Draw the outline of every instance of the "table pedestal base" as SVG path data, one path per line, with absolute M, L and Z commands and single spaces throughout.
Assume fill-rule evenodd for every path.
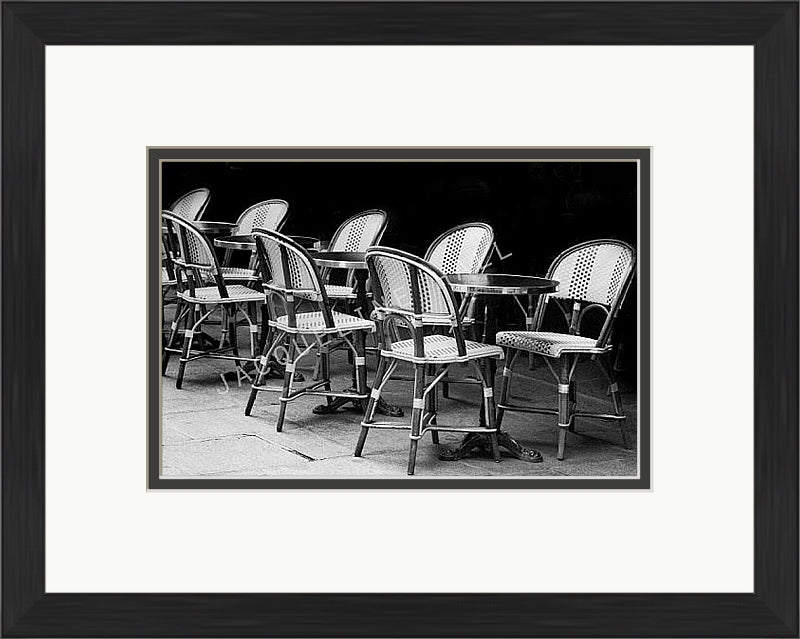
M 486 435 L 479 433 L 468 433 L 457 448 L 452 450 L 443 448 L 439 451 L 438 458 L 443 461 L 455 461 L 470 457 L 493 457 L 490 438 Z M 534 449 L 525 448 L 506 432 L 498 431 L 498 445 L 507 451 L 514 458 L 531 463 L 538 463 L 544 461 L 541 453 Z
M 322 404 L 315 407 L 312 412 L 319 415 L 324 414 L 331 414 L 336 412 L 347 404 L 351 404 L 350 409 L 356 412 L 364 413 L 366 408 L 365 400 L 359 399 L 351 399 L 344 397 L 335 397 L 327 404 Z M 403 411 L 401 407 L 389 404 L 379 397 L 376 408 L 376 413 L 387 416 L 396 417 L 403 417 Z M 343 391 L 346 392 L 356 394 L 358 389 L 350 388 Z

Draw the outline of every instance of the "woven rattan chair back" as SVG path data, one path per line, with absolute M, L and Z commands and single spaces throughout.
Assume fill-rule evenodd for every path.
M 318 270 L 312 258 L 305 249 L 290 238 L 277 232 L 266 229 L 255 229 L 252 234 L 255 239 L 259 268 L 265 288 L 285 296 L 299 294 L 306 299 L 327 302 L 326 293 Z
M 364 211 L 353 216 L 342 223 L 335 233 L 328 248 L 329 251 L 346 252 L 364 252 L 368 248 L 379 243 L 386 229 L 388 218 L 386 212 L 376 209 Z
M 613 323 L 631 284 L 635 270 L 636 256 L 633 247 L 626 243 L 618 240 L 603 239 L 590 241 L 569 248 L 556 258 L 549 269 L 547 277 L 560 283 L 557 291 L 541 298 L 534 321 L 535 329 L 540 331 L 548 299 L 573 301 L 571 312 L 559 304 L 568 324 L 570 333 L 580 334 L 580 323 L 587 310 L 599 308 L 606 312 L 606 319 L 598 338 L 598 346 L 604 346 L 609 338 Z
M 171 240 L 167 243 L 173 250 L 171 257 L 175 269 L 178 291 L 188 290 L 193 295 L 195 287 L 204 285 L 208 281 L 215 281 L 219 288 L 221 297 L 227 297 L 227 292 L 216 255 L 209 241 L 203 233 L 189 221 L 168 211 L 162 211 L 162 219 L 166 224 Z
M 192 221 L 199 220 L 202 216 L 210 200 L 210 191 L 206 188 L 201 188 L 188 192 L 176 200 L 169 209 L 173 214 L 186 220 Z
M 398 314 L 407 318 L 414 326 L 435 325 L 449 325 L 460 329 L 457 304 L 452 291 L 442 272 L 432 265 L 418 257 L 397 249 L 385 247 L 374 247 L 367 250 L 366 259 L 373 287 L 374 306 L 378 314 Z
M 279 232 L 287 219 L 289 206 L 286 201 L 278 199 L 272 199 L 260 202 L 251 206 L 242 213 L 237 220 L 234 235 L 248 235 L 252 233 L 254 229 L 265 229 Z
M 445 274 L 464 273 L 478 273 L 482 271 L 490 256 L 494 240 L 494 233 L 492 227 L 484 223 L 467 223 L 452 228 L 440 235 L 430 246 L 424 259 Z

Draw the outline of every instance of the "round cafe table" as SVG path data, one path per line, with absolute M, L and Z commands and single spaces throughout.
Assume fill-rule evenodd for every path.
M 231 250 L 248 250 L 253 251 L 255 248 L 255 241 L 251 235 L 229 235 L 225 236 L 214 238 L 215 246 Z M 289 237 L 308 250 L 314 250 L 315 245 L 319 244 L 319 239 L 310 236 L 296 235 L 290 235 Z
M 466 294 L 486 296 L 488 301 L 497 301 L 500 296 L 527 296 L 529 301 L 528 306 L 529 328 L 533 313 L 533 300 L 538 295 L 553 292 L 558 288 L 558 281 L 538 277 L 506 274 L 480 273 L 478 274 L 451 274 L 446 277 L 453 291 Z M 440 449 L 439 459 L 446 461 L 454 461 L 477 454 L 491 456 L 491 444 L 487 435 L 469 432 L 455 450 Z M 514 457 L 523 461 L 536 462 L 542 461 L 542 454 L 534 449 L 525 448 L 505 431 L 498 431 L 498 443 Z M 487 311 L 484 326 L 484 342 L 494 344 L 497 331 L 494 304 L 486 304 Z M 485 422 L 483 406 L 481 405 L 480 420 L 482 426 Z M 491 374 L 494 379 L 495 367 L 494 360 L 490 360 Z
M 363 315 L 367 315 L 368 305 L 366 286 L 368 274 L 368 268 L 366 262 L 366 254 L 362 252 L 340 252 L 322 251 L 311 255 L 319 267 L 346 269 L 353 272 L 356 282 L 355 289 L 358 305 L 355 311 L 361 310 Z M 351 400 L 345 397 L 337 397 L 329 404 L 315 407 L 314 412 L 318 414 L 332 413 L 351 401 L 354 407 L 361 412 L 365 408 L 360 399 Z M 402 415 L 402 408 L 388 404 L 380 397 L 376 411 L 381 414 L 395 416 Z M 345 392 L 351 391 L 356 394 L 355 382 L 354 378 L 352 388 Z
M 226 222 L 222 222 L 199 220 L 197 220 L 192 222 L 199 230 L 208 235 L 213 235 L 230 234 L 235 227 L 235 223 Z

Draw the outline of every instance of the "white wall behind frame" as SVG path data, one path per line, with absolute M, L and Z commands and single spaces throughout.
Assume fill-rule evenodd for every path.
M 49 592 L 148 591 L 321 591 L 735 592 L 752 590 L 752 450 L 753 61 L 750 47 L 50 47 L 46 48 L 47 144 L 46 588 Z M 145 492 L 145 146 L 201 146 L 654 146 L 652 376 L 654 489 L 650 492 L 418 491 Z M 493 538 L 517 557 L 516 562 L 447 561 L 470 552 L 473 541 Z M 88 318 L 75 303 L 77 281 L 98 301 Z M 422 530 L 435 531 L 436 544 L 421 544 L 413 559 L 407 554 Z M 707 323 L 712 298 L 725 307 L 725 324 Z M 101 258 L 107 249 L 119 260 L 113 270 Z M 111 358 L 114 344 L 125 350 L 125 359 Z

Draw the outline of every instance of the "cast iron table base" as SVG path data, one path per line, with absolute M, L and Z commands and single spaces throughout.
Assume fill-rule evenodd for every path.
M 468 433 L 456 449 L 440 448 L 438 458 L 443 461 L 455 461 L 470 457 L 493 457 L 490 440 L 487 435 L 479 433 Z M 532 463 L 538 463 L 544 461 L 541 453 L 534 449 L 525 448 L 506 432 L 498 431 L 498 442 L 500 447 L 505 449 L 513 458 Z

